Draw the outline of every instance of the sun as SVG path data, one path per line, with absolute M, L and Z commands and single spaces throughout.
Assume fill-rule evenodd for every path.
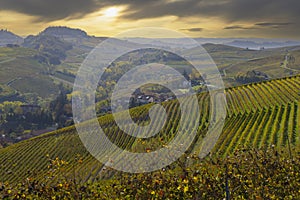
M 114 7 L 109 7 L 111 8 L 107 8 L 103 13 L 103 16 L 108 18 L 112 18 L 118 16 L 119 10 L 118 8 Z

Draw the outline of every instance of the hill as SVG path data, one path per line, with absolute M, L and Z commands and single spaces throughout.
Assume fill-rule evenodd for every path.
M 37 93 L 38 96 L 46 97 L 54 93 L 56 87 L 54 83 L 62 83 L 67 87 L 71 86 L 78 69 L 85 58 L 91 50 L 105 38 L 100 38 L 89 36 L 85 31 L 64 27 L 49 27 L 36 36 L 28 36 L 23 43 L 24 48 L 9 48 L 15 55 L 10 55 L 6 47 L 2 51 L 0 65 L 4 67 L 0 71 L 0 77 L 3 80 L 1 84 L 8 84 L 21 93 Z M 248 83 L 294 75 L 299 73 L 298 56 L 299 47 L 288 47 L 275 49 L 259 50 L 252 50 L 227 46 L 220 44 L 204 44 L 203 46 L 215 61 L 223 78 L 226 87 L 230 87 Z M 173 67 L 182 68 L 186 66 L 183 62 L 177 61 L 171 64 Z M 37 81 L 42 81 L 41 85 L 52 89 L 46 94 L 47 92 L 36 85 Z M 24 59 L 24 69 L 29 68 L 21 73 L 19 65 L 22 59 Z M 186 55 L 192 54 L 195 49 L 187 49 L 182 52 Z M 16 74 L 9 72 L 8 67 L 12 70 L 16 70 Z M 34 73 L 30 68 L 35 68 Z M 127 45 L 132 45 L 129 41 Z M 31 55 L 26 54 L 31 51 Z M 29 77 L 37 80 L 31 80 Z
M 6 46 L 8 44 L 21 44 L 23 42 L 23 38 L 7 30 L 5 30 L 1 29 L 0 32 L 0 46 Z
M 38 34 L 40 36 L 52 36 L 57 38 L 62 41 L 67 42 L 71 44 L 75 47 L 83 50 L 87 50 L 89 51 L 103 40 L 106 38 L 104 37 L 96 37 L 88 35 L 84 30 L 62 26 L 52 26 L 47 28 Z
M 209 44 L 202 45 L 214 60 L 217 65 L 224 80 L 225 85 L 229 87 L 252 82 L 259 80 L 266 80 L 262 77 L 246 77 L 255 70 L 259 74 L 263 74 L 270 79 L 274 79 L 282 77 L 294 75 L 299 73 L 299 67 L 297 59 L 299 47 L 287 47 L 275 49 L 255 50 L 234 47 L 221 44 Z M 25 40 L 23 44 L 27 49 L 21 48 L 18 50 L 21 56 L 23 54 L 20 50 L 27 51 L 28 48 L 36 50 L 33 59 L 48 69 L 47 73 L 50 73 L 50 77 L 54 82 L 61 83 L 67 86 L 71 86 L 78 69 L 85 58 L 91 50 L 106 38 L 101 38 L 90 36 L 83 30 L 60 26 L 49 27 L 44 30 L 37 36 L 28 36 Z M 182 51 L 186 56 L 197 50 L 192 48 Z M 166 40 L 166 45 L 176 43 L 177 40 L 181 41 L 180 39 Z M 174 62 L 173 66 L 181 67 L 185 64 L 181 62 Z M 285 56 L 290 55 L 289 63 L 285 63 Z M 153 40 L 140 39 L 146 43 Z M 237 80 L 237 76 L 241 77 L 242 82 Z M 11 66 L 19 66 L 13 62 Z M 45 85 L 49 85 L 50 81 Z
M 253 147 L 263 149 L 273 145 L 277 148 L 288 147 L 294 152 L 299 152 L 300 145 L 299 130 L 299 123 L 300 109 L 299 104 L 300 98 L 299 94 L 300 80 L 299 76 L 263 82 L 226 89 L 226 96 L 228 103 L 228 113 L 222 133 L 213 151 L 213 156 L 222 157 L 228 155 L 232 155 L 237 149 Z M 1 181 L 17 182 L 27 177 L 32 176 L 38 177 L 38 179 L 44 179 L 46 175 L 49 158 L 58 158 L 70 163 L 63 173 L 70 174 L 75 173 L 80 177 L 82 181 L 93 180 L 100 178 L 110 177 L 113 171 L 104 170 L 103 165 L 90 155 L 83 146 L 73 126 L 61 130 L 39 136 L 16 144 L 0 150 L 0 157 L 1 169 L 0 173 Z M 113 120 L 111 115 L 107 115 L 99 118 L 99 122 L 104 131 L 113 142 L 124 149 L 130 150 L 134 152 L 143 152 L 161 147 L 176 134 L 178 125 L 177 121 L 180 114 L 177 100 L 163 103 L 167 113 L 171 114 L 167 125 L 154 137 L 147 140 L 139 140 L 126 134 L 119 129 Z M 209 97 L 207 93 L 203 93 L 198 96 L 201 113 L 201 121 L 198 128 L 198 139 L 205 133 L 209 125 L 207 120 L 209 115 Z M 151 105 L 148 105 L 140 107 L 134 108 L 130 111 L 134 120 L 141 122 L 147 121 L 147 113 Z M 187 153 L 192 155 L 198 152 L 199 142 L 195 142 L 192 147 Z M 78 164 L 77 159 L 82 160 L 82 164 Z
M 245 49 L 219 44 L 204 44 L 203 47 L 213 59 L 221 73 L 226 87 L 236 86 L 247 83 L 257 82 L 255 76 L 253 80 L 251 78 L 244 82 L 240 82 L 236 80 L 237 76 L 246 76 L 248 72 L 257 71 L 259 73 L 264 74 L 270 79 L 274 79 L 294 75 L 299 73 L 297 62 L 297 59 L 293 65 L 294 70 L 291 70 L 282 66 L 288 51 L 292 55 L 294 51 L 295 53 L 294 59 L 297 57 L 297 47 L 288 47 L 275 49 L 257 50 Z M 95 45 L 102 40 L 95 38 L 88 38 L 90 39 L 83 40 L 85 45 L 73 45 L 73 49 L 68 51 L 66 59 L 56 68 L 59 72 L 67 75 L 66 71 L 72 74 L 76 74 L 76 72 L 85 58 L 93 47 Z M 170 65 L 173 67 L 184 68 L 187 64 L 183 62 L 175 61 Z M 188 56 L 197 51 L 197 47 L 189 49 L 183 50 L 182 54 Z M 289 66 L 292 66 L 291 61 Z M 261 80 L 267 80 L 262 78 Z
M 243 48 L 259 49 L 262 48 L 278 48 L 282 47 L 295 46 L 300 44 L 300 42 L 298 41 L 262 41 L 240 40 L 234 40 L 234 41 L 226 43 L 226 45 Z
M 70 27 L 62 26 L 52 26 L 47 28 L 40 33 L 40 35 L 49 35 L 57 37 L 61 39 L 67 40 L 73 38 L 85 38 L 89 37 L 86 32 L 80 29 L 68 28 Z
M 64 47 L 73 46 L 67 49 L 61 48 L 60 44 L 57 49 L 64 50 L 60 53 L 57 52 L 58 55 L 62 55 L 64 59 L 60 59 L 59 64 L 55 67 L 54 72 L 52 75 L 56 80 L 68 85 L 72 84 L 73 79 L 74 79 L 73 75 L 76 74 L 81 64 L 90 51 L 98 44 L 106 38 L 90 36 L 84 31 L 80 29 L 72 28 L 64 26 L 52 26 L 47 28 L 38 34 L 35 38 L 47 38 L 52 40 L 52 44 L 56 44 L 61 43 Z
M 73 49 L 71 44 L 61 40 L 58 38 L 54 36 L 48 35 L 39 35 L 37 36 L 30 36 L 26 37 L 23 44 L 21 44 L 25 47 L 30 48 L 37 50 L 40 54 L 35 55 L 36 61 L 37 59 L 40 63 L 44 63 L 52 65 L 58 65 L 62 62 L 60 61 L 66 58 L 66 51 Z
M 74 47 L 71 43 L 60 39 L 62 37 L 57 37 L 54 35 L 66 34 L 78 36 L 85 36 L 84 32 L 79 30 L 68 29 L 64 27 L 56 28 L 53 27 L 45 30 L 43 33 L 36 36 L 27 36 L 21 46 L 1 47 L 0 50 L 0 84 L 5 85 L 11 90 L 16 92 L 5 93 L 8 95 L 2 95 L 1 99 L 6 100 L 20 99 L 23 95 L 22 101 L 30 102 L 34 101 L 38 98 L 44 99 L 53 98 L 58 94 L 58 87 L 59 83 L 64 83 L 66 82 L 52 75 L 57 75 L 55 66 L 59 65 L 71 54 L 67 53 Z M 62 71 L 66 70 L 67 66 L 63 65 Z M 13 35 L 5 31 L 6 35 Z
M 58 94 L 58 87 L 47 74 L 49 71 L 49 67 L 47 64 L 39 62 L 33 57 L 39 53 L 35 49 L 20 47 L 14 48 L 4 47 L 0 47 L 0 84 L 5 85 L 12 90 L 17 92 L 21 95 L 25 95 L 31 93 L 30 98 L 34 96 L 47 97 L 54 94 Z M 46 87 L 50 90 L 45 90 Z M 5 97 L 12 96 L 9 95 Z M 10 100 L 5 98 L 3 99 Z
M 220 72 L 223 77 L 223 80 L 227 88 L 228 87 L 237 86 L 243 84 L 262 81 L 263 80 L 276 79 L 289 76 L 295 75 L 300 73 L 300 67 L 299 62 L 297 58 L 299 55 L 299 46 L 283 47 L 270 49 L 258 50 L 245 49 L 234 47 L 229 47 L 225 45 L 205 44 L 203 46 L 214 60 Z M 245 78 L 244 81 L 238 81 L 239 76 L 243 76 Z M 194 50 L 190 49 L 185 52 L 187 55 Z M 251 73 L 254 72 L 254 76 L 249 78 L 249 73 Z

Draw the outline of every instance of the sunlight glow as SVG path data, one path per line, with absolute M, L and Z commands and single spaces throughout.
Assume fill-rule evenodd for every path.
M 119 12 L 119 9 L 115 7 L 111 7 L 107 9 L 103 12 L 104 17 L 112 18 L 118 16 Z

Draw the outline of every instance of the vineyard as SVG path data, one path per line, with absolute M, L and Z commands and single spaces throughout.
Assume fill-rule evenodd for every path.
M 215 152 L 224 156 L 232 153 L 236 150 L 243 147 L 249 147 L 260 148 L 269 147 L 273 145 L 278 146 L 277 147 L 290 145 L 294 148 L 298 145 L 299 147 L 299 129 L 298 124 L 299 120 L 300 110 L 297 102 L 273 106 L 267 108 L 257 109 L 258 110 L 238 114 L 232 117 L 226 122 L 226 126 L 224 127 L 222 136 L 219 138 L 219 142 L 215 147 Z
M 264 149 L 272 147 L 286 147 L 293 153 L 300 150 L 299 126 L 300 116 L 300 108 L 299 104 L 300 96 L 300 76 L 285 78 L 226 89 L 227 107 L 227 116 L 222 133 L 216 145 L 213 150 L 213 155 L 218 155 L 221 157 L 234 154 L 237 150 L 244 148 L 257 148 Z M 0 182 L 8 181 L 12 183 L 20 181 L 32 176 L 52 182 L 55 177 L 55 173 L 50 176 L 48 172 L 49 164 L 49 160 L 57 157 L 69 163 L 65 169 L 65 173 L 79 177 L 80 182 L 93 181 L 107 177 L 110 177 L 113 171 L 107 169 L 87 152 L 81 142 L 73 126 L 24 141 L 0 150 Z M 124 133 L 116 124 L 113 119 L 112 115 L 107 115 L 99 118 L 99 122 L 103 130 L 110 140 L 121 148 L 130 150 L 134 152 L 146 152 L 155 150 L 164 146 L 177 134 L 180 117 L 179 101 L 176 100 L 162 103 L 168 115 L 167 123 L 157 135 L 148 139 L 137 139 Z M 197 139 L 201 140 L 201 136 L 204 136 L 209 126 L 210 106 L 208 93 L 200 93 L 198 97 L 200 112 L 200 122 L 197 126 Z M 141 124 L 146 124 L 149 119 L 148 112 L 151 105 L 141 106 L 129 110 L 134 121 Z M 198 145 L 197 140 L 189 150 L 189 155 L 198 150 Z M 159 120 L 154 123 L 160 124 Z M 189 116 L 193 118 L 193 113 Z

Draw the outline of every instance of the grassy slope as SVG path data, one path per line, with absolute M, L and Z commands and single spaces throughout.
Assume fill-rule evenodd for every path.
M 300 145 L 299 136 L 299 117 L 300 113 L 299 104 L 299 95 L 297 92 L 300 86 L 300 76 L 296 77 L 271 81 L 259 84 L 247 85 L 235 88 L 228 89 L 226 92 L 228 103 L 228 114 L 222 134 L 214 152 L 224 155 L 232 153 L 240 145 L 260 147 L 268 146 L 274 144 L 278 146 L 287 146 L 287 137 L 283 134 L 287 132 L 293 148 L 299 149 Z M 52 158 L 58 157 L 72 164 L 65 170 L 71 173 L 75 172 L 83 181 L 90 179 L 99 175 L 103 165 L 97 161 L 85 150 L 73 126 L 64 129 L 36 137 L 19 143 L 0 150 L 0 181 L 9 181 L 13 182 L 21 180 L 33 174 L 44 177 L 47 170 L 48 161 L 47 154 Z M 120 146 L 138 151 L 144 151 L 146 146 L 162 146 L 157 142 L 157 138 L 148 141 L 135 140 L 123 134 L 118 129 L 113 122 L 111 114 L 98 119 L 105 132 L 114 142 Z M 200 134 L 205 130 L 208 124 L 205 121 L 207 110 L 207 95 L 203 94 L 199 96 L 199 100 L 203 117 Z M 131 109 L 133 117 L 147 114 L 148 106 Z M 160 134 L 163 139 L 170 138 L 170 133 L 172 133 L 178 124 L 170 123 L 171 127 Z M 165 104 L 167 112 L 174 110 L 176 103 L 169 102 Z M 79 164 L 75 160 L 75 156 L 83 158 L 83 163 Z M 194 150 L 197 151 L 197 142 L 194 146 Z M 252 94 L 252 99 L 247 95 Z M 172 118 L 171 122 L 174 122 L 174 118 Z M 290 92 L 286 87 L 289 87 Z
M 292 75 L 299 74 L 300 72 L 299 56 L 299 46 L 279 48 L 270 49 L 262 50 L 249 50 L 240 48 L 225 46 L 227 45 L 204 44 L 203 46 L 209 54 L 213 59 L 217 66 L 220 71 L 224 73 L 223 79 L 226 86 L 230 87 L 239 85 L 234 78 L 238 73 L 245 73 L 249 71 L 255 70 L 263 72 L 270 76 L 272 80 L 273 79 L 284 77 Z M 292 55 L 295 59 L 295 61 L 289 63 L 289 67 L 293 70 L 282 67 L 282 63 L 285 61 L 285 57 L 287 54 Z M 193 49 L 189 49 L 184 51 L 185 54 L 189 55 L 198 50 L 195 48 Z
M 57 94 L 58 89 L 50 77 L 44 75 L 48 70 L 48 66 L 39 63 L 31 57 L 36 54 L 36 51 L 31 49 L 21 47 L 17 48 L 8 48 L 2 47 L 0 50 L 0 84 L 7 85 L 11 88 L 21 93 L 35 93 L 40 96 L 47 97 L 52 94 Z M 47 88 L 47 90 L 44 89 Z
M 266 73 L 272 78 L 279 78 L 287 75 L 299 73 L 299 47 L 292 47 L 273 49 L 269 49 L 261 51 L 247 50 L 239 48 L 222 45 L 206 44 L 203 46 L 215 61 L 220 71 L 226 72 L 225 73 L 224 81 L 226 86 L 233 86 L 237 85 L 234 79 L 235 75 L 240 72 L 246 72 L 252 70 L 258 70 Z M 53 79 L 41 73 L 48 71 L 48 67 L 37 62 L 31 58 L 36 52 L 35 50 L 19 47 L 21 48 L 8 48 L 4 47 L 0 49 L 0 84 L 10 84 L 11 88 L 21 92 L 22 93 L 36 93 L 40 96 L 45 97 L 57 93 L 57 87 L 53 82 L 72 83 L 74 78 L 65 77 L 61 77 L 61 75 L 55 74 Z M 74 74 L 76 73 L 81 63 L 92 48 L 102 40 L 98 38 L 90 38 L 75 45 L 73 49 L 67 52 L 67 57 L 65 61 L 54 69 L 62 72 L 65 70 Z M 294 70 L 290 70 L 281 66 L 281 64 L 284 60 L 288 50 L 296 59 L 293 63 L 289 63 L 288 67 Z M 184 52 L 188 55 L 196 49 L 189 49 Z M 180 68 L 182 63 L 177 63 L 176 66 Z M 49 88 L 48 90 L 44 90 L 44 88 Z M 39 85 L 35 84 L 39 81 Z

